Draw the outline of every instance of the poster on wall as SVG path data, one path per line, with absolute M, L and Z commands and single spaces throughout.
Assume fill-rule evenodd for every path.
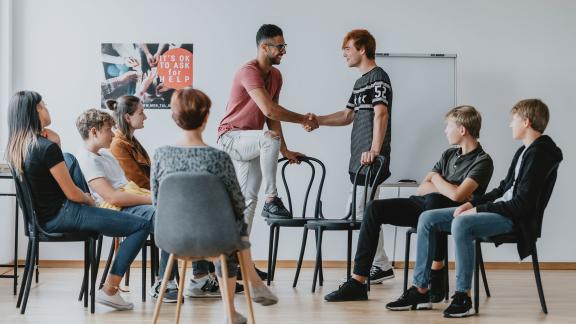
M 133 95 L 141 98 L 145 109 L 169 109 L 170 98 L 174 90 L 192 86 L 193 78 L 193 44 L 159 43 L 101 43 L 101 54 L 104 76 L 101 86 L 101 103 L 103 108 L 107 99 L 115 99 L 123 95 Z

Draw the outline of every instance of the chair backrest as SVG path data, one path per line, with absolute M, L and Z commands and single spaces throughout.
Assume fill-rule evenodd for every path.
M 557 177 L 557 172 L 560 162 L 557 162 L 549 171 L 544 180 L 543 186 L 538 196 L 536 204 L 535 217 L 537 217 L 538 222 L 537 223 L 536 233 L 538 238 L 541 237 L 542 224 L 545 210 L 549 201 L 554 188 Z
M 312 157 L 307 156 L 298 158 L 302 163 L 299 165 L 308 165 L 311 169 L 311 173 L 305 194 L 301 217 L 306 218 L 306 212 L 311 189 L 314 181 L 315 181 L 316 171 L 314 164 L 317 164 L 321 169 L 321 173 L 315 205 L 314 214 L 314 218 L 323 218 L 322 211 L 322 203 L 321 198 L 326 172 L 324 164 L 319 160 Z M 288 202 L 289 211 L 293 216 L 293 208 L 291 195 L 286 178 L 286 168 L 290 164 L 288 158 L 280 158 L 277 163 L 284 163 L 281 170 L 284 187 L 286 191 Z
M 35 220 L 36 220 L 32 197 L 30 189 L 24 174 L 18 174 L 11 166 L 10 169 L 15 185 L 17 202 L 22 212 L 23 217 L 25 225 L 24 230 L 26 236 L 35 236 Z
M 49 238 L 58 238 L 64 235 L 61 233 L 48 233 L 41 227 L 36 213 L 34 207 L 34 201 L 30 185 L 24 173 L 18 174 L 11 165 L 10 169 L 15 185 L 17 202 L 21 209 L 25 224 L 24 229 L 25 235 L 31 237 L 37 237 L 41 234 Z
M 157 246 L 168 253 L 173 253 L 180 257 L 213 257 L 223 254 L 228 254 L 239 249 L 243 246 L 240 237 L 230 197 L 220 178 L 214 175 L 184 172 L 177 172 L 169 175 L 161 181 L 159 188 L 155 225 L 155 238 Z
M 358 183 L 358 176 L 364 168 L 368 168 L 368 169 L 365 175 L 364 192 L 364 206 L 366 206 L 366 203 L 373 200 L 378 186 L 374 183 L 379 179 L 384 167 L 386 160 L 383 156 L 377 156 L 375 160 L 372 164 L 368 165 L 361 165 L 358 169 L 355 175 L 354 179 L 353 190 L 352 203 L 349 215 L 345 218 L 350 218 L 354 221 L 356 221 L 356 194 Z M 370 190 L 370 194 L 368 197 L 368 190 Z M 375 171 L 375 175 L 373 178 L 372 175 Z

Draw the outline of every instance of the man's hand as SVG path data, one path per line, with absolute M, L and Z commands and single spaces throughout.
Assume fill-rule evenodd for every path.
M 317 121 L 317 116 L 311 113 L 306 114 L 306 118 L 307 117 L 302 124 L 302 126 L 306 131 L 310 132 L 318 128 L 319 126 L 318 119 Z
M 305 157 L 307 155 L 302 154 L 302 153 L 290 151 L 289 150 L 285 150 L 280 153 L 284 156 L 284 157 L 288 159 L 290 164 L 294 163 L 299 164 L 300 164 L 300 160 L 297 158 L 301 157 Z
M 454 218 L 455 217 L 472 214 L 476 213 L 476 208 L 469 202 L 466 203 L 457 207 L 453 214 Z
M 369 165 L 373 163 L 375 159 L 378 155 L 378 153 L 373 151 L 366 151 L 368 152 L 363 152 L 361 156 L 361 161 L 360 161 L 362 165 Z

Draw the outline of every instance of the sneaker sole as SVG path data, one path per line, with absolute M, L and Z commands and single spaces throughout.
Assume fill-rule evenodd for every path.
M 257 303 L 263 306 L 268 306 L 272 305 L 277 304 L 278 300 L 275 300 L 263 297 L 255 297 L 257 298 L 253 298 L 253 302 Z
M 384 281 L 389 280 L 395 278 L 395 275 L 390 275 L 392 276 L 388 276 L 380 278 L 373 280 L 371 278 L 370 283 L 371 284 L 379 284 L 383 282 Z
M 432 303 L 422 303 L 420 304 L 412 305 L 397 307 L 392 307 L 386 306 L 387 310 L 398 311 L 419 310 L 431 310 L 432 308 Z
M 343 302 L 360 301 L 367 301 L 368 299 L 368 297 L 360 297 L 362 298 L 348 299 L 334 299 L 328 300 L 330 299 L 323 299 L 327 302 Z
M 444 317 L 447 318 L 460 318 L 467 317 L 475 315 L 475 314 L 472 309 L 469 310 L 463 313 L 455 314 L 450 314 L 444 313 Z
M 213 295 L 190 295 L 186 294 L 185 296 L 189 298 L 220 298 L 221 296 L 221 294 Z
M 129 306 L 125 306 L 116 304 L 102 299 L 96 299 L 96 302 L 102 305 L 104 305 L 115 309 L 120 311 L 133 310 L 134 306 L 133 305 Z

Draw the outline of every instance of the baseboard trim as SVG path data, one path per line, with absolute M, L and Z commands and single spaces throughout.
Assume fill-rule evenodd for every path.
M 485 269 L 508 270 L 532 270 L 532 262 L 485 262 Z M 49 268 L 81 268 L 84 266 L 82 260 L 40 260 L 40 267 Z M 540 270 L 576 270 L 576 262 L 540 262 Z M 332 261 L 328 260 L 323 262 L 323 268 L 346 268 L 346 261 Z M 277 268 L 296 268 L 297 260 L 277 260 Z M 314 268 L 314 261 L 311 260 L 304 260 L 302 268 Z M 266 270 L 267 266 L 267 261 L 261 260 L 255 262 L 258 268 Z M 396 269 L 402 269 L 405 263 L 398 261 L 393 264 Z M 140 261 L 134 261 L 132 268 L 142 268 L 142 262 Z M 100 262 L 100 270 L 105 266 L 105 261 Z M 454 269 L 454 262 L 449 262 L 450 269 Z M 415 262 L 409 262 L 409 268 L 413 268 Z M 24 260 L 19 260 L 19 264 L 24 264 Z

